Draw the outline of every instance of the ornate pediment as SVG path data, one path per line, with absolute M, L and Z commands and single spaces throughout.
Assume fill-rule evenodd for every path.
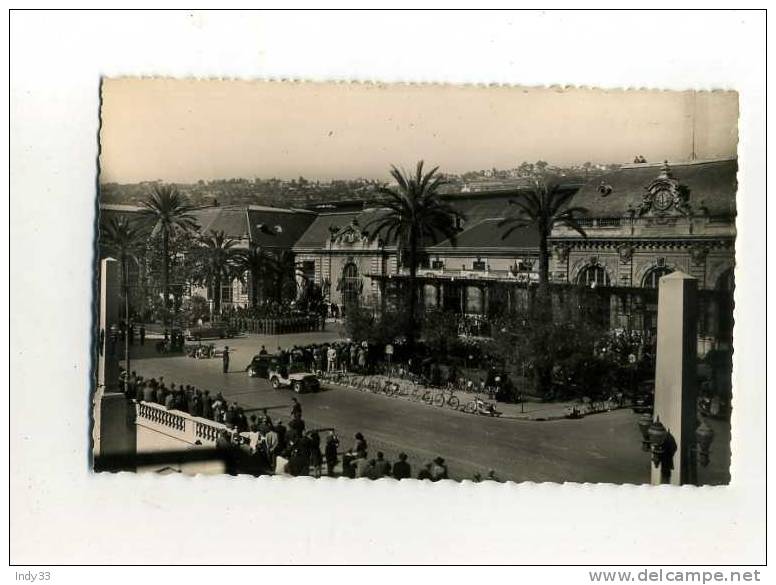
M 684 215 L 690 215 L 691 211 L 689 203 L 689 190 L 678 181 L 672 174 L 667 161 L 665 161 L 658 176 L 646 187 L 640 205 L 635 209 L 636 215 L 641 216 L 648 214 L 659 216 L 673 215 L 677 214 Z
M 361 228 L 356 218 L 354 218 L 350 223 L 342 227 L 338 227 L 334 226 L 330 229 L 332 242 L 348 245 L 367 244 L 369 241 L 369 234 Z

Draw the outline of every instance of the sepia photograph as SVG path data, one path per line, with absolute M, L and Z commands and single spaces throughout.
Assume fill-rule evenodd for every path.
M 184 581 L 192 584 L 232 579 L 360 583 L 373 579 L 465 581 L 596 583 L 729 583 L 767 581 L 768 459 L 767 346 L 767 13 L 763 10 L 496 9 L 366 10 L 363 2 L 348 9 L 265 9 L 13 10 L 9 13 L 9 301 L 8 480 L 9 574 L 14 582 Z
M 156 474 L 270 476 L 383 480 L 704 485 L 730 484 L 735 291 L 739 96 L 735 91 L 676 91 L 437 84 L 342 83 L 117 77 L 103 77 L 100 87 L 99 172 L 96 200 L 91 438 L 93 471 Z

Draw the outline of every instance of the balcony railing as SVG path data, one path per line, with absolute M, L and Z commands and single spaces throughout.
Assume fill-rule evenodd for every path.
M 181 441 L 192 445 L 197 444 L 207 445 L 214 444 L 221 430 L 228 430 L 226 426 L 220 423 L 197 417 L 192 416 L 184 412 L 173 410 L 169 410 L 160 404 L 138 401 L 136 405 L 136 424 L 165 433 Z

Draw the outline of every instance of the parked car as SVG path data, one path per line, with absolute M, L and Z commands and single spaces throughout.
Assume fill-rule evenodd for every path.
M 186 340 L 194 340 L 198 341 L 204 339 L 212 339 L 217 338 L 221 339 L 234 337 L 235 331 L 226 323 L 214 322 L 209 324 L 198 326 L 189 327 L 185 332 Z
M 248 373 L 249 377 L 269 378 L 269 373 L 272 368 L 278 368 L 277 357 L 267 354 L 255 355 L 246 370 Z
M 320 391 L 320 383 L 318 379 L 315 375 L 308 372 L 291 372 L 288 367 L 284 366 L 278 367 L 274 366 L 269 369 L 268 377 L 273 388 L 277 390 L 283 387 L 290 387 L 295 393 L 316 392 Z

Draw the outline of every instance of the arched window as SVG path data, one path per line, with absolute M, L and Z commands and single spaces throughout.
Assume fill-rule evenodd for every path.
M 605 268 L 598 264 L 590 265 L 581 270 L 577 278 L 577 284 L 585 286 L 610 286 L 610 278 Z
M 645 275 L 642 281 L 642 287 L 647 288 L 658 288 L 660 278 L 673 272 L 673 270 L 664 266 L 658 266 L 649 270 Z
M 358 305 L 361 290 L 361 281 L 357 267 L 352 261 L 343 267 L 341 286 L 342 297 L 344 305 Z

